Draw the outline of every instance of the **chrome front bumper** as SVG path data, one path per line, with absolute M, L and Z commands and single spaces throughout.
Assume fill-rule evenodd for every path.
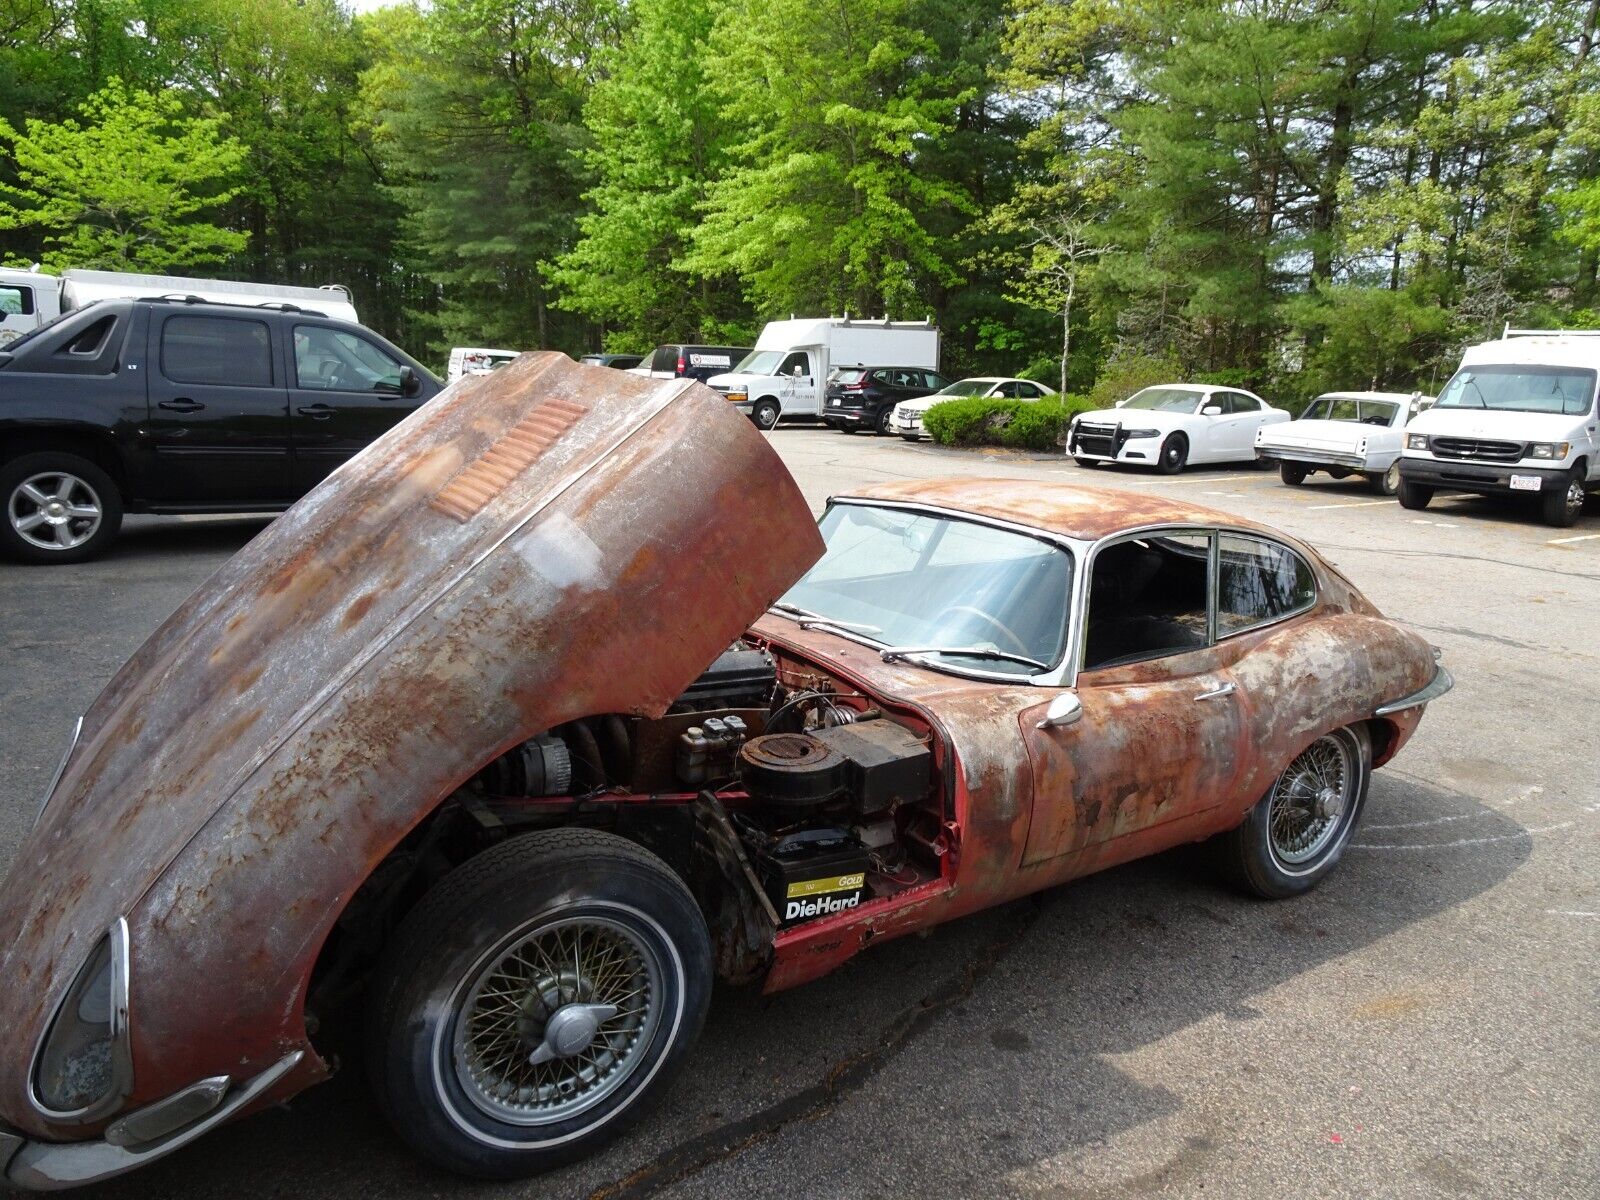
M 1426 686 L 1415 692 L 1380 706 L 1374 710 L 1374 716 L 1385 716 L 1423 705 L 1449 692 L 1453 687 L 1453 678 L 1447 670 L 1441 666 L 1436 666 L 1434 677 Z
M 31 1191 L 57 1191 L 93 1183 L 132 1171 L 184 1147 L 225 1122 L 256 1101 L 297 1066 L 304 1054 L 297 1050 L 249 1081 L 236 1086 L 225 1077 L 206 1080 L 113 1122 L 106 1140 L 71 1143 L 36 1142 L 0 1126 L 0 1169 L 10 1186 Z M 217 1097 L 204 1114 L 158 1139 L 131 1145 L 117 1144 L 110 1138 L 140 1126 L 159 1127 L 186 1103 L 192 1104 L 203 1089 Z

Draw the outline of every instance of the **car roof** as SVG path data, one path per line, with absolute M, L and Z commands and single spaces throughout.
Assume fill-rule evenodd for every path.
M 1173 524 L 1219 525 L 1260 531 L 1276 539 L 1297 544 L 1295 538 L 1233 514 L 1146 493 L 1032 480 L 997 478 L 949 478 L 886 483 L 835 494 L 834 500 L 886 501 L 903 504 L 922 504 L 1012 523 L 1067 538 L 1090 541 L 1145 526 Z
M 1415 393 L 1384 392 L 1376 391 L 1333 390 L 1319 394 L 1313 399 L 1317 400 L 1333 398 L 1405 403 L 1409 402 Z

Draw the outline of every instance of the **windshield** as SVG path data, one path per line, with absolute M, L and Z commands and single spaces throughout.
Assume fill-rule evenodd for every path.
M 1185 389 L 1154 387 L 1142 390 L 1126 401 L 1122 408 L 1187 413 L 1195 412 L 1202 397 L 1200 393 Z
M 1336 396 L 1323 396 L 1312 402 L 1303 415 L 1303 419 L 1327 420 L 1387 426 L 1392 424 L 1400 409 L 1398 403 Z
M 968 521 L 869 505 L 833 504 L 818 525 L 827 546 L 823 556 L 780 602 L 838 624 L 885 647 L 942 647 L 966 651 L 959 654 L 927 654 L 926 663 L 1027 676 L 1059 661 L 1064 649 L 1073 560 L 1067 549 L 1040 539 Z M 983 651 L 1033 660 L 1036 665 L 987 656 Z
M 772 350 L 762 351 L 757 350 L 747 355 L 733 368 L 733 372 L 757 375 L 775 375 L 785 352 Z
M 939 391 L 936 395 L 966 397 L 981 395 L 987 392 L 993 385 L 993 380 L 963 380 L 948 385 Z
M 1583 368 L 1510 365 L 1505 366 L 1476 366 L 1459 370 L 1446 385 L 1434 407 L 1441 409 L 1490 409 L 1581 416 L 1592 407 L 1597 371 Z

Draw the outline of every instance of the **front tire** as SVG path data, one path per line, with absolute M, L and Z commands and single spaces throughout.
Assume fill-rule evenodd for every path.
M 1173 433 L 1164 440 L 1160 449 L 1157 466 L 1161 474 L 1174 475 L 1182 471 L 1186 463 L 1189 450 L 1187 439 L 1182 433 Z
M 1569 527 L 1576 523 L 1582 513 L 1586 493 L 1584 477 L 1581 468 L 1575 468 L 1564 489 L 1547 491 L 1541 498 L 1542 517 L 1545 524 L 1561 528 Z
M 83 561 L 101 554 L 117 536 L 123 519 L 123 505 L 118 486 L 104 470 L 90 460 L 69 452 L 47 451 L 21 455 L 0 467 L 0 501 L 5 507 L 0 517 L 0 547 L 8 556 L 30 563 L 61 564 Z
M 1238 828 L 1220 836 L 1219 849 L 1223 871 L 1239 889 L 1262 898 L 1281 899 L 1301 894 L 1316 886 L 1338 863 L 1361 816 L 1367 797 L 1371 772 L 1371 739 L 1363 725 L 1341 728 L 1316 739 L 1291 762 Z
M 465 863 L 429 892 L 404 921 L 375 973 L 367 1062 L 379 1106 L 396 1130 L 422 1157 L 447 1170 L 484 1179 L 512 1179 L 537 1173 L 587 1155 L 622 1132 L 668 1085 L 701 1030 L 711 990 L 712 954 L 704 920 L 685 886 L 660 859 L 622 838 L 592 830 L 564 829 L 513 838 Z
M 769 399 L 757 402 L 753 409 L 751 417 L 757 427 L 765 431 L 771 431 L 778 422 L 780 410 L 776 401 Z
M 1427 508 L 1436 490 L 1430 486 L 1413 483 L 1401 477 L 1398 487 L 1398 497 L 1401 508 L 1420 511 Z

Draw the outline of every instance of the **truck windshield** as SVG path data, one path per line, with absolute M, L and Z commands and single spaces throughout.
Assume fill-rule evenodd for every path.
M 928 657 L 924 665 L 1029 676 L 1062 658 L 1074 560 L 1067 549 L 1043 539 L 966 520 L 873 505 L 842 503 L 831 506 L 818 524 L 826 545 L 824 555 L 775 607 L 785 615 L 826 625 L 829 621 L 888 650 L 911 647 Z
M 769 350 L 765 351 L 758 350 L 750 353 L 733 368 L 733 372 L 757 375 L 775 375 L 785 352 Z
M 1588 412 L 1593 404 L 1597 373 L 1594 369 L 1521 365 L 1464 367 L 1456 373 L 1442 391 L 1434 407 L 1440 409 L 1489 409 L 1579 416 Z
M 1202 397 L 1201 393 L 1186 389 L 1154 387 L 1139 391 L 1121 407 L 1133 409 L 1185 413 L 1194 413 Z

